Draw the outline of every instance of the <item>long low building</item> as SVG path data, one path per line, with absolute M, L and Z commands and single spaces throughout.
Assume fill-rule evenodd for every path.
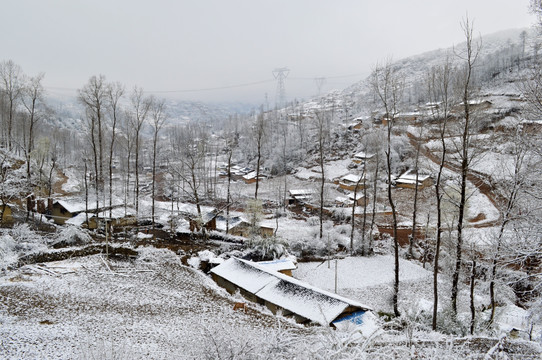
M 286 275 L 272 270 L 256 263 L 236 258 L 231 258 L 210 271 L 214 281 L 229 292 L 234 293 L 239 290 L 242 295 L 249 300 L 266 306 L 275 314 L 280 311 L 285 316 L 293 316 L 298 323 L 327 325 L 334 327 L 341 321 L 350 321 L 361 324 L 364 314 L 371 309 L 361 304 L 338 295 L 317 288 Z

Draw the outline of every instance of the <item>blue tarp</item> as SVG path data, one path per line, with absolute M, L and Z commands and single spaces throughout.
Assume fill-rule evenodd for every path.
M 339 319 L 333 322 L 333 324 L 336 324 L 345 321 L 350 321 L 355 324 L 358 325 L 362 325 L 363 323 L 363 316 L 367 312 L 363 310 L 359 310 L 349 315 Z

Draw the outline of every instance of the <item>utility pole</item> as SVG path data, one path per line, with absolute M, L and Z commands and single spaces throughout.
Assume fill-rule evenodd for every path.
M 273 76 L 277 80 L 276 99 L 275 98 L 277 108 L 283 108 L 286 104 L 286 93 L 284 83 L 284 81 L 288 75 L 290 70 L 286 67 L 281 68 L 277 68 L 272 71 Z

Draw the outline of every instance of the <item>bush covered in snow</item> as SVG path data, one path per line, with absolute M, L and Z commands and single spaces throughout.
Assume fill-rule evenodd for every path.
M 57 236 L 51 244 L 55 247 L 66 246 L 83 245 L 91 242 L 92 238 L 88 232 L 88 231 L 81 228 L 77 226 L 68 226 L 62 228 Z
M 15 246 L 16 244 L 13 238 L 10 235 L 6 234 L 0 237 L 0 270 L 4 270 L 17 262 L 18 258 L 17 252 L 15 250 Z
M 168 249 L 162 249 L 149 246 L 144 247 L 139 247 L 138 252 L 137 263 L 140 263 L 152 265 L 158 265 L 168 263 L 180 263 L 179 257 L 172 251 Z
M 0 268 L 3 269 L 16 264 L 19 258 L 23 256 L 40 252 L 47 250 L 46 240 L 39 234 L 34 231 L 26 224 L 17 224 L 11 229 L 4 230 L 3 236 L 0 236 Z
M 248 256 L 253 260 L 257 261 L 272 260 L 280 258 L 283 256 L 288 254 L 287 249 L 287 244 L 282 240 L 275 236 L 269 237 L 263 237 L 257 236 L 247 241 L 248 252 Z

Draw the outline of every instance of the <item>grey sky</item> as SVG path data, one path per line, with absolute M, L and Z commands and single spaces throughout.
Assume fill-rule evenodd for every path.
M 11 59 L 22 67 L 26 74 L 46 73 L 45 84 L 51 93 L 70 92 L 57 88 L 75 89 L 81 87 L 91 75 L 104 74 L 109 80 L 122 82 L 129 88 L 137 85 L 148 91 L 192 90 L 222 87 L 258 82 L 263 84 L 210 91 L 160 93 L 194 100 L 263 102 L 267 92 L 270 102 L 274 103 L 276 86 L 271 72 L 274 68 L 287 66 L 291 70 L 286 82 L 287 98 L 307 98 L 317 93 L 314 77 L 327 77 L 324 89 L 343 88 L 367 75 L 374 64 L 391 56 L 395 59 L 453 45 L 464 40 L 459 24 L 468 12 L 477 33 L 486 34 L 506 29 L 528 27 L 535 21 L 528 11 L 528 0 L 376 0 L 272 0 L 152 0 L 18 0 L 3 2 L 0 26 L 1 60 Z

